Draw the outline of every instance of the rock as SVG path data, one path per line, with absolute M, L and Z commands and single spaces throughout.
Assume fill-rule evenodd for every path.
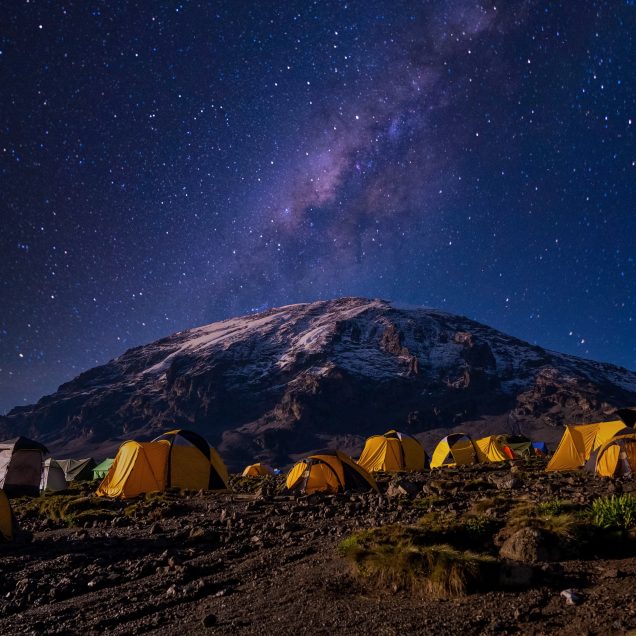
M 98 576 L 92 579 L 87 583 L 87 587 L 91 589 L 96 589 L 103 582 L 103 578 Z
M 386 496 L 390 498 L 401 497 L 408 497 L 416 495 L 420 490 L 418 485 L 402 480 L 391 482 L 389 485 L 386 492 Z
M 539 530 L 532 528 L 522 528 L 516 532 L 505 541 L 500 549 L 500 556 L 509 560 L 530 563 L 536 563 L 542 561 L 550 560 L 551 554 L 546 545 L 545 536 Z
M 580 592 L 574 588 L 570 588 L 565 590 L 561 591 L 560 596 L 565 599 L 566 604 L 571 605 L 577 605 L 582 602 L 583 598 Z
M 601 579 L 612 579 L 619 578 L 622 574 L 617 568 L 613 567 L 609 567 L 602 570 L 599 575 Z
M 217 625 L 218 621 L 217 616 L 212 613 L 208 614 L 202 618 L 201 622 L 203 626 L 203 627 L 208 628 L 212 627 L 216 625 Z
M 205 530 L 201 527 L 194 527 L 189 531 L 188 538 L 191 539 L 199 539 L 204 538 L 206 534 Z
M 489 475 L 488 479 L 491 483 L 495 485 L 497 489 L 502 490 L 510 490 L 518 488 L 522 485 L 521 481 L 511 473 L 494 473 Z
M 19 598 L 25 596 L 36 587 L 28 578 L 24 578 L 17 582 L 14 591 L 14 597 Z

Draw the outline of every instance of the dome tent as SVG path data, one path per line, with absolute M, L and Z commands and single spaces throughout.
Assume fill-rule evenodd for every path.
M 564 433 L 555 452 L 547 466 L 545 471 L 575 470 L 583 468 L 595 450 L 614 437 L 616 433 L 625 428 L 625 423 L 621 420 L 615 421 L 576 425 L 566 425 Z
M 171 487 L 189 489 L 227 490 L 228 474 L 224 463 L 216 451 L 200 435 L 180 428 L 166 433 L 149 442 L 128 441 L 121 446 L 112 465 L 95 493 L 99 496 L 129 498 L 148 492 L 164 490 Z
M 22 436 L 12 439 L 0 442 L 0 486 L 9 497 L 16 496 L 39 496 L 44 457 L 49 451 L 41 444 Z
M 66 481 L 69 482 L 91 480 L 95 466 L 95 461 L 91 458 L 85 458 L 83 459 L 66 459 L 56 460 L 57 462 L 64 472 Z
M 510 457 L 506 452 L 503 444 L 502 443 L 502 436 L 497 435 L 493 435 L 476 440 L 474 444 L 477 454 L 477 459 L 481 462 L 487 463 L 490 462 L 498 462 L 510 459 Z
M 274 472 L 271 467 L 265 464 L 261 463 L 256 463 L 247 466 L 242 473 L 242 477 L 258 477 L 273 476 Z
M 619 431 L 609 440 L 593 452 L 585 465 L 585 469 L 590 472 L 594 472 L 598 475 L 604 477 L 612 477 L 636 474 L 636 431 L 628 426 Z
M 57 461 L 51 458 L 47 458 L 44 463 L 40 488 L 41 491 L 56 492 L 66 490 L 68 487 L 64 471 Z
M 535 456 L 544 457 L 548 455 L 549 450 L 545 442 L 540 441 L 532 442 L 532 448 L 534 452 Z
M 472 464 L 477 462 L 478 456 L 475 446 L 471 438 L 467 434 L 461 433 L 452 433 L 443 438 L 438 444 L 432 456 L 431 463 L 431 468 L 435 468 L 443 466 L 450 466 Z
M 375 472 L 422 471 L 430 467 L 430 461 L 421 443 L 413 436 L 395 430 L 391 430 L 381 435 L 373 435 L 366 440 L 364 448 L 357 463 L 369 472 Z
M 114 461 L 114 458 L 106 458 L 92 469 L 92 479 L 103 479 L 108 472 Z
M 341 492 L 345 490 L 359 491 L 378 490 L 375 480 L 365 469 L 358 465 L 346 454 L 335 450 L 321 450 L 296 463 L 289 472 L 286 479 L 287 490 L 309 494 L 318 492 L 333 493 Z

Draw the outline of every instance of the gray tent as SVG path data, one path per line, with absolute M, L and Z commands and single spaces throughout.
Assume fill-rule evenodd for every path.
M 85 459 L 74 459 L 56 460 L 59 465 L 64 472 L 66 481 L 68 482 L 77 481 L 92 480 L 93 476 L 93 469 L 96 465 L 94 460 L 90 457 Z
M 44 455 L 48 453 L 47 449 L 41 444 L 23 437 L 19 437 L 0 442 L 0 486 L 9 497 L 25 495 L 35 496 L 39 495 L 39 490 L 42 474 Z
M 49 458 L 45 460 L 40 487 L 41 491 L 57 492 L 58 491 L 66 490 L 68 486 L 63 469 L 55 459 Z

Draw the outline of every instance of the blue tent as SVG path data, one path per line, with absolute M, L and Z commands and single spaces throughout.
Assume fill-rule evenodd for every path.
M 545 442 L 532 442 L 532 446 L 535 450 L 535 452 L 538 451 L 542 454 L 547 455 L 548 453 L 548 448 Z

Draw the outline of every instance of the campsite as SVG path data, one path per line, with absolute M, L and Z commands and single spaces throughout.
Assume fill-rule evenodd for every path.
M 501 434 L 474 440 L 464 433 L 446 435 L 429 456 L 416 437 L 394 430 L 367 438 L 358 461 L 337 450 L 317 451 L 281 472 L 258 462 L 229 475 L 220 455 L 198 435 L 177 428 L 147 442 L 125 442 L 104 472 L 92 461 L 42 460 L 42 476 L 58 465 L 62 476 L 84 475 L 88 479 L 68 479 L 65 488 L 47 490 L 43 476 L 39 496 L 16 490 L 9 500 L 0 490 L 0 529 L 3 534 L 0 633 L 162 633 L 311 633 L 580 634 L 624 633 L 636 623 L 636 473 L 629 462 L 634 409 L 625 409 L 613 421 L 567 426 L 558 447 L 546 458 L 543 444 Z M 4 479 L 12 466 L 30 465 L 20 453 L 47 453 L 45 448 L 25 439 L 3 445 Z M 18 469 L 13 468 L 12 483 L 20 482 Z M 23 480 L 34 479 L 27 469 Z

